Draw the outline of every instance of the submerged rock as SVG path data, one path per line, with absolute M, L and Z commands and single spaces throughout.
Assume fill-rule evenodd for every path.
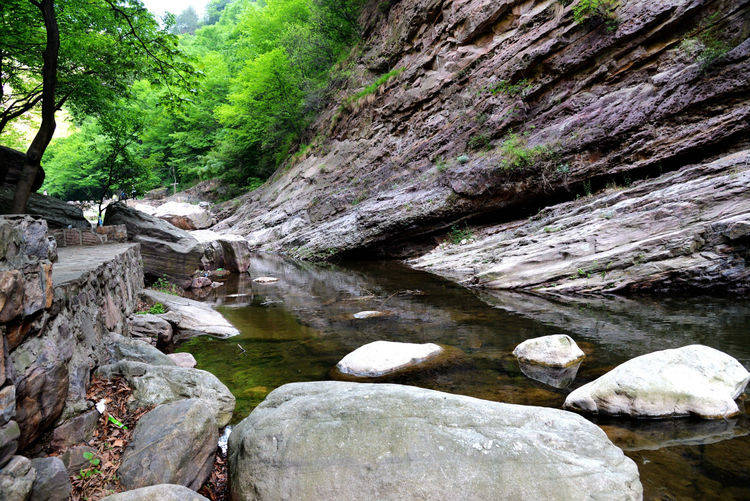
M 188 399 L 160 405 L 144 415 L 137 423 L 131 440 L 123 453 L 122 462 L 117 472 L 123 486 L 130 489 L 163 483 L 181 484 L 193 489 L 199 489 L 211 472 L 219 435 L 213 411 L 206 401 L 198 399 Z
M 555 409 L 505 404 L 402 385 L 335 382 L 290 383 L 272 392 L 248 417 L 233 429 L 229 441 L 229 468 L 232 499 L 361 499 L 427 499 L 640 499 L 643 494 L 636 465 L 611 443 L 602 430 L 579 415 Z
M 172 324 L 173 328 L 173 341 L 178 341 L 201 335 L 206 335 L 219 338 L 231 337 L 239 334 L 238 330 L 234 327 L 217 311 L 208 304 L 182 297 L 147 289 L 142 291 L 142 295 L 152 302 L 164 304 L 168 312 L 158 315 Z
M 104 377 L 123 376 L 133 389 L 133 406 L 142 407 L 161 404 L 189 398 L 199 398 L 207 401 L 213 409 L 218 426 L 224 426 L 229 423 L 235 406 L 235 398 L 224 384 L 219 381 L 213 374 L 202 370 L 173 366 L 155 366 L 138 362 L 122 361 L 118 363 L 102 366 L 96 372 Z
M 209 211 L 197 205 L 183 202 L 169 201 L 157 207 L 153 214 L 154 216 L 167 221 L 178 228 L 185 230 L 198 230 L 210 227 L 214 224 L 215 220 Z
M 100 501 L 199 501 L 209 501 L 207 498 L 188 488 L 180 485 L 168 484 L 159 484 L 119 493 L 105 497 Z
M 530 378 L 556 388 L 567 388 L 574 381 L 581 364 L 580 362 L 570 366 L 564 367 L 553 367 L 530 363 L 519 362 L 519 368 L 524 375 Z
M 567 367 L 575 364 L 579 362 L 585 357 L 584 353 L 570 336 L 562 334 L 557 335 L 550 335 L 526 340 L 521 343 L 514 349 L 513 354 L 520 362 L 529 363 L 552 367 Z
M 336 369 L 342 374 L 365 378 L 380 377 L 416 367 L 429 361 L 441 355 L 445 351 L 442 347 L 433 343 L 427 343 L 421 344 L 384 341 L 376 341 L 365 345 L 348 354 L 336 365 Z
M 622 364 L 595 380 L 571 392 L 565 400 L 565 407 L 582 411 L 616 415 L 622 414 L 640 417 L 659 417 L 693 415 L 711 419 L 730 417 L 740 412 L 735 400 L 744 390 L 750 378 L 750 373 L 734 358 L 718 350 L 702 345 L 691 345 L 680 348 L 658 351 L 637 357 Z

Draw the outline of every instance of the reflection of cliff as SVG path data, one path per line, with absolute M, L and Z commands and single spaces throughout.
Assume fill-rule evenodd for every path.
M 577 297 L 558 297 L 499 291 L 483 291 L 478 294 L 480 298 L 496 308 L 541 322 L 566 332 L 575 333 L 594 343 L 602 343 L 614 358 L 630 357 L 658 350 L 699 343 L 714 347 L 726 352 L 740 360 L 746 367 L 750 367 L 750 353 L 747 346 L 746 338 L 750 323 L 750 300 L 706 298 L 624 298 L 615 296 Z

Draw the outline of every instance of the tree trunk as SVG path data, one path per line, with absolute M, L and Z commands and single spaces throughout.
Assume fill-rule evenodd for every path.
M 19 214 L 25 212 L 27 203 L 40 166 L 41 159 L 53 136 L 56 126 L 54 115 L 56 107 L 55 94 L 57 79 L 58 56 L 60 45 L 59 28 L 57 22 L 54 4 L 54 0 L 29 0 L 41 10 L 46 32 L 46 45 L 43 55 L 42 82 L 43 82 L 41 123 L 39 129 L 26 154 L 26 162 L 23 168 L 16 186 L 11 212 Z

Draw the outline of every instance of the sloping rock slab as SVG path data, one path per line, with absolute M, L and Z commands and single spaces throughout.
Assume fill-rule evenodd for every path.
M 212 409 L 207 402 L 199 399 L 188 399 L 160 405 L 141 417 L 135 428 L 132 439 L 124 452 L 121 465 L 118 469 L 118 475 L 123 486 L 132 489 L 162 483 L 169 483 L 183 485 L 193 489 L 199 489 L 211 472 L 219 435 L 217 426 Z
M 228 338 L 239 334 L 238 330 L 234 327 L 218 312 L 205 303 L 181 297 L 147 289 L 142 291 L 142 295 L 154 303 L 161 303 L 167 308 L 167 312 L 159 316 L 169 321 L 173 326 L 173 341 L 178 341 L 201 335 L 206 335 L 219 338 Z
M 514 349 L 513 354 L 520 362 L 530 363 L 552 367 L 566 367 L 574 365 L 579 362 L 585 357 L 584 353 L 570 336 L 560 334 L 539 337 L 525 340 Z
M 70 227 L 90 230 L 92 224 L 86 220 L 81 209 L 76 206 L 50 196 L 44 196 L 37 193 L 31 193 L 27 206 L 27 214 L 37 218 L 45 219 L 50 229 L 57 229 Z M 9 214 L 11 211 L 13 196 L 13 188 L 8 186 L 0 186 L 0 214 Z
M 111 356 L 113 362 L 121 360 L 127 360 L 145 363 L 155 365 L 160 365 L 175 366 L 176 364 L 171 358 L 150 344 L 144 341 L 125 337 L 114 333 L 110 333 L 108 342 L 106 346 L 107 350 Z
M 229 423 L 235 406 L 235 398 L 224 384 L 219 381 L 213 374 L 202 370 L 172 366 L 155 366 L 138 362 L 122 361 L 115 364 L 106 365 L 99 368 L 96 372 L 105 377 L 121 376 L 125 378 L 134 390 L 133 394 L 134 400 L 132 405 L 136 407 L 142 407 L 176 401 L 182 399 L 197 398 L 207 400 L 214 411 L 217 424 L 223 427 Z
M 737 360 L 722 352 L 703 345 L 691 345 L 680 348 L 658 351 L 637 357 L 622 364 L 595 380 L 571 392 L 565 400 L 565 407 L 582 411 L 616 415 L 628 415 L 642 417 L 660 417 L 694 415 L 709 419 L 729 417 L 740 412 L 735 400 L 744 390 L 750 378 L 750 374 Z
M 203 265 L 201 259 L 204 254 L 203 246 L 185 230 L 180 229 L 161 219 L 144 213 L 129 207 L 122 202 L 111 203 L 107 208 L 104 220 L 105 225 L 122 224 L 126 226 L 128 238 L 141 244 L 141 253 L 143 258 L 144 272 L 152 276 L 159 277 L 165 276 L 172 279 L 181 281 L 191 277 L 195 271 L 201 269 Z
M 210 227 L 215 221 L 211 213 L 198 205 L 183 202 L 169 201 L 156 208 L 153 214 L 154 216 L 167 221 L 177 227 L 186 230 L 197 230 Z
M 141 488 L 111 495 L 104 498 L 100 501 L 197 501 L 209 501 L 207 498 L 188 488 L 180 485 L 166 484 L 161 484 Z
M 641 499 L 642 490 L 636 465 L 611 443 L 600 428 L 578 415 L 555 409 L 499 403 L 402 385 L 337 382 L 289 383 L 272 392 L 248 417 L 233 429 L 229 441 L 229 468 L 232 499 L 342 499 L 389 499 Z
M 347 355 L 337 364 L 336 368 L 340 373 L 363 378 L 372 377 L 380 377 L 413 368 L 434 359 L 442 354 L 445 350 L 440 346 L 433 343 L 426 343 L 422 344 L 385 341 L 376 341 L 362 346 Z

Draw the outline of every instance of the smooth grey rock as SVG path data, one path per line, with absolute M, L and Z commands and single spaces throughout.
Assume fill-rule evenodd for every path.
M 141 253 L 143 257 L 144 272 L 155 277 L 166 277 L 179 281 L 191 277 L 195 271 L 202 268 L 201 259 L 204 253 L 203 246 L 186 231 L 178 228 L 163 220 L 128 207 L 123 202 L 111 203 L 107 208 L 104 223 L 106 225 L 124 224 L 127 229 L 128 238 L 141 244 Z
M 128 320 L 128 325 L 129 333 L 133 337 L 146 339 L 150 344 L 159 345 L 169 344 L 172 340 L 172 326 L 168 321 L 154 314 L 139 314 L 131 316 Z
M 67 471 L 63 462 L 59 457 L 46 457 L 42 458 L 36 458 L 31 460 L 32 465 L 36 472 L 35 479 L 32 486 L 31 499 L 35 501 L 66 501 L 69 497 L 72 491 L 72 486 Z
M 622 414 L 643 417 L 660 417 L 694 415 L 707 419 L 724 418 L 735 415 L 740 412 L 735 400 L 741 395 L 750 380 L 750 373 L 734 358 L 718 350 L 702 345 L 690 345 L 681 348 L 658 351 L 637 357 L 619 365 L 599 378 L 571 392 L 565 400 L 565 407 L 582 411 L 616 415 Z
M 513 354 L 520 362 L 526 363 L 530 363 L 552 367 L 567 367 L 578 363 L 585 357 L 584 353 L 570 336 L 562 334 L 539 337 L 525 340 L 514 349 Z
M 15 421 L 10 421 L 1 427 L 0 428 L 0 468 L 4 466 L 13 456 L 16 452 L 18 448 L 18 440 L 20 436 L 20 429 L 18 423 Z
M 36 473 L 31 462 L 28 458 L 21 456 L 14 456 L 7 464 L 4 468 L 0 469 L 0 498 L 4 501 L 25 501 L 29 500 Z
M 111 356 L 113 361 L 127 360 L 154 365 L 163 365 L 172 366 L 176 365 L 170 357 L 148 343 L 137 339 L 128 338 L 114 333 L 110 333 L 107 348 Z
M 219 338 L 231 337 L 239 334 L 238 330 L 234 327 L 218 312 L 205 303 L 148 289 L 142 290 L 142 295 L 150 301 L 161 303 L 167 308 L 167 312 L 158 316 L 172 323 L 173 329 L 173 341 L 178 341 L 201 335 L 206 335 Z
M 180 352 L 178 353 L 172 353 L 167 355 L 177 366 L 182 367 L 189 368 L 193 368 L 197 365 L 197 361 L 191 353 L 185 352 Z
M 96 428 L 98 421 L 100 415 L 96 409 L 90 409 L 70 419 L 54 429 L 52 437 L 51 444 L 54 448 L 62 449 L 85 442 L 91 439 Z
M 341 373 L 359 377 L 379 377 L 412 368 L 438 357 L 444 350 L 439 345 L 432 343 L 425 343 L 421 344 L 384 341 L 375 341 L 360 347 L 348 354 L 336 365 L 336 369 Z
M 161 484 L 141 488 L 111 495 L 101 499 L 101 501 L 209 501 L 207 498 L 188 488 L 180 485 L 166 484 Z
M 155 366 L 137 362 L 123 361 L 117 363 L 100 367 L 96 372 L 104 377 L 123 376 L 133 388 L 134 406 L 157 405 L 184 399 L 197 398 L 206 400 L 211 406 L 214 411 L 217 425 L 222 427 L 229 423 L 235 406 L 235 398 L 228 389 L 211 373 L 197 369 L 193 369 L 174 366 Z
M 163 483 L 179 484 L 198 490 L 208 477 L 212 469 L 219 436 L 213 410 L 206 401 L 198 399 L 188 399 L 160 405 L 141 417 L 135 428 L 133 436 L 124 453 L 118 474 L 123 486 L 130 489 Z
M 577 414 L 555 409 L 499 403 L 402 385 L 337 382 L 290 383 L 273 391 L 253 412 L 233 429 L 229 441 L 229 468 L 232 499 L 373 499 L 641 499 L 642 490 L 636 465 L 614 446 L 600 428 Z

